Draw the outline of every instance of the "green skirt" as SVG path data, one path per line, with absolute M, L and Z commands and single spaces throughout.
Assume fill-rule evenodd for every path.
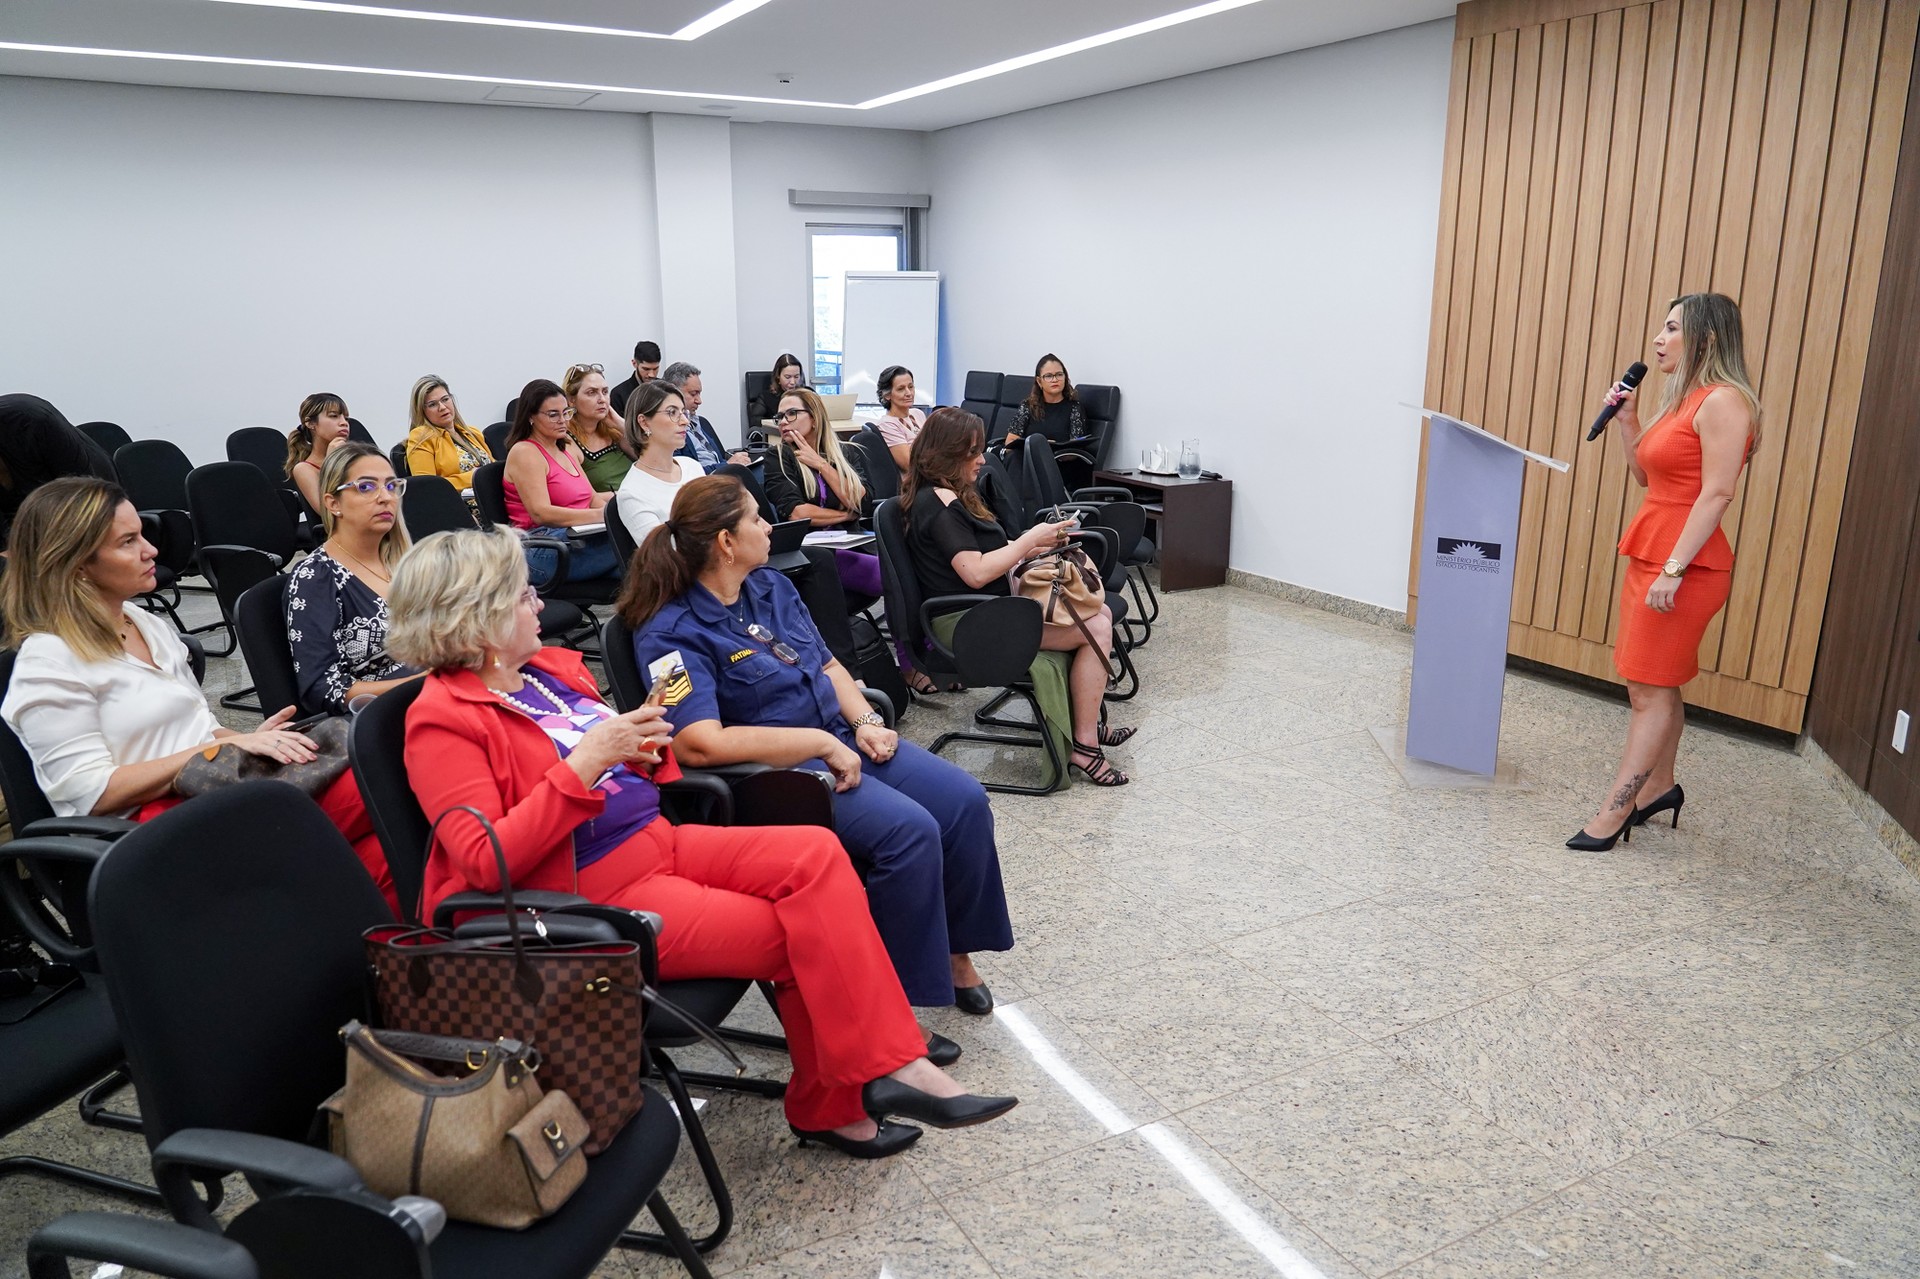
M 1073 653 L 1060 651 L 1039 651 L 1030 664 L 1028 671 L 1047 731 L 1061 760 L 1070 760 L 1073 745 L 1069 675 Z M 949 645 L 962 613 L 954 612 L 933 618 L 932 631 L 942 644 Z M 1065 776 L 1051 772 L 1044 785 L 1055 789 L 1066 782 Z

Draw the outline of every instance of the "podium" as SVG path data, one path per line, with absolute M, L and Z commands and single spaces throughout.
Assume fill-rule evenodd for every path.
M 1519 447 L 1467 422 L 1423 408 L 1430 425 L 1419 550 L 1418 603 L 1405 747 L 1407 757 L 1490 778 L 1496 771 L 1523 478 L 1530 461 L 1566 473 L 1569 464 Z

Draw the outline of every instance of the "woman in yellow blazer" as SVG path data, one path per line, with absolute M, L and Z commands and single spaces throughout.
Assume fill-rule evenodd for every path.
M 481 432 L 463 422 L 451 392 L 444 380 L 432 374 L 418 379 L 411 392 L 410 426 L 405 455 L 410 475 L 440 475 L 462 492 L 471 489 L 474 471 L 494 460 Z

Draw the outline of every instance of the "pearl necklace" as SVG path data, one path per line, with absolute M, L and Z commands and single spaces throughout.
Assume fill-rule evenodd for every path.
M 532 687 L 538 690 L 552 709 L 564 717 L 571 714 L 570 710 L 563 701 L 538 681 L 525 676 L 523 687 Z M 543 709 L 530 706 L 520 701 L 512 695 L 497 689 L 491 689 L 495 694 L 507 703 L 532 718 L 537 719 L 548 712 Z

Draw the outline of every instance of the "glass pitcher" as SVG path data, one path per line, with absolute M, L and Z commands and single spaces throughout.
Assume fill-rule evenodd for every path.
M 1192 479 L 1198 478 L 1202 470 L 1198 450 L 1198 437 L 1190 439 L 1182 440 L 1178 464 L 1178 474 L 1181 478 Z

